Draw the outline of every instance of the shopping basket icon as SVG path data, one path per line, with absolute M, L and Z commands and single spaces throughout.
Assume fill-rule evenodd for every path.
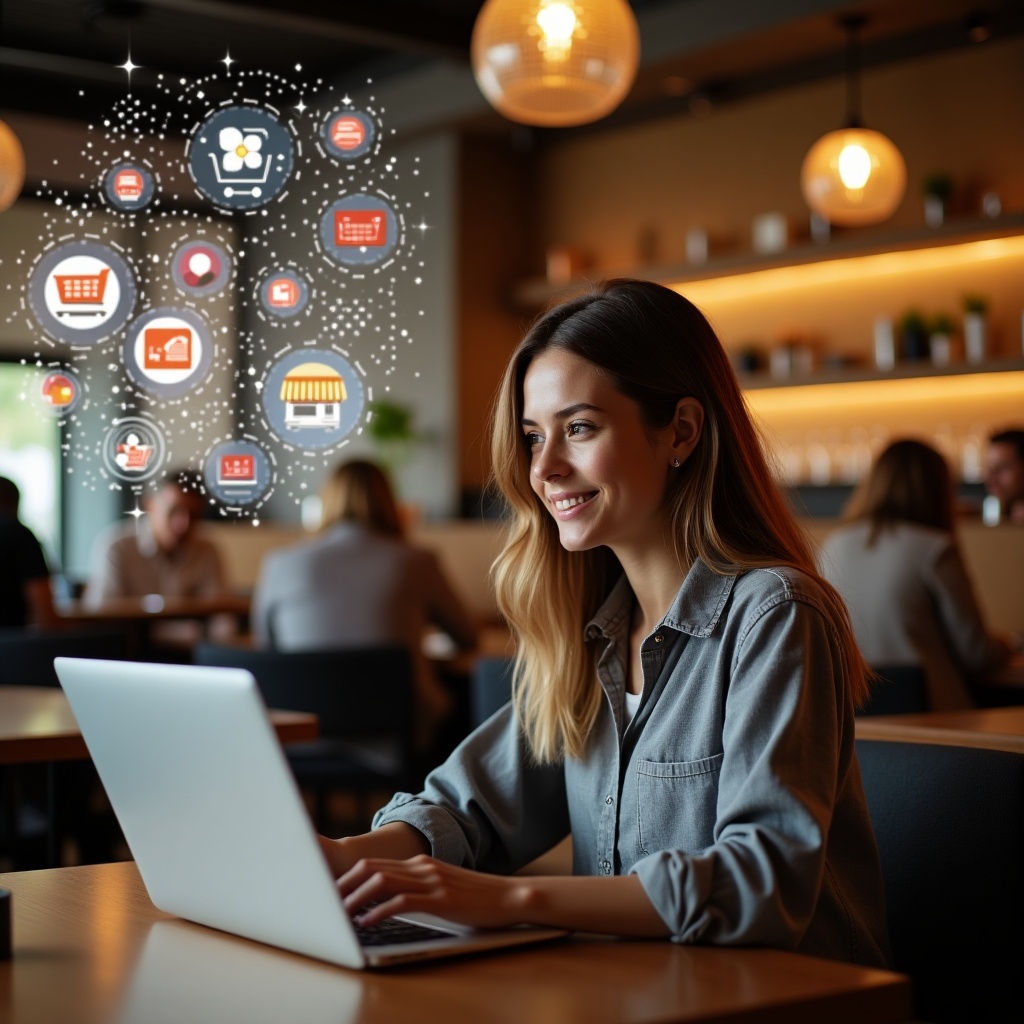
M 251 167 L 244 165 L 239 171 L 228 171 L 222 165 L 220 157 L 225 155 L 212 153 L 208 154 L 213 163 L 216 180 L 219 185 L 224 186 L 223 191 L 226 197 L 237 195 L 251 195 L 258 198 L 262 192 L 261 186 L 266 184 L 271 168 L 271 156 L 254 149 L 261 156 L 262 173 L 253 175 Z M 245 136 L 256 136 L 264 141 L 269 140 L 269 131 L 263 128 L 243 128 L 238 130 Z M 246 189 L 238 188 L 237 185 L 251 185 Z
M 335 216 L 335 244 L 339 246 L 381 246 L 386 244 L 386 222 L 383 214 L 377 211 L 336 211 Z
M 104 314 L 102 305 L 110 269 L 105 267 L 96 274 L 82 274 L 54 275 L 58 293 L 59 301 L 67 306 L 92 306 L 101 308 L 83 309 L 57 309 L 57 316 L 92 316 Z
M 141 472 L 145 470 L 154 450 L 153 446 L 149 445 L 124 443 L 116 445 L 116 451 L 125 457 L 121 463 L 124 470 Z

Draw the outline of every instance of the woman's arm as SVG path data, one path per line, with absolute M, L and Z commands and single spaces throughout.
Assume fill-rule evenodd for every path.
M 360 923 L 371 925 L 393 915 L 423 912 L 475 927 L 494 928 L 525 924 L 635 937 L 667 937 L 670 932 L 650 902 L 637 876 L 599 877 L 562 877 L 496 876 L 448 865 L 422 854 L 402 861 L 369 857 L 357 861 L 338 881 L 348 913 L 359 916 Z
M 349 872 L 361 860 L 367 858 L 385 858 L 401 860 L 430 852 L 430 844 L 420 831 L 403 822 L 394 822 L 369 833 L 337 839 L 317 836 L 319 843 L 334 877 L 339 878 Z

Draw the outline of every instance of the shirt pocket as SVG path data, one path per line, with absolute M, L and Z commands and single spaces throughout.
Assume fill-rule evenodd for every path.
M 637 795 L 638 839 L 641 852 L 645 855 L 665 850 L 699 851 L 712 843 L 717 811 L 719 780 L 724 754 L 718 754 L 692 761 L 666 762 L 638 759 L 636 769 Z

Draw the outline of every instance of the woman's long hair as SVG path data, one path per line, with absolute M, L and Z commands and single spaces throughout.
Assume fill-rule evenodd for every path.
M 498 603 L 517 638 L 515 693 L 524 729 L 536 758 L 547 762 L 582 754 L 600 706 L 601 692 L 590 652 L 583 642 L 583 628 L 602 604 L 621 569 L 608 548 L 569 553 L 560 544 L 556 523 L 530 486 L 530 457 L 522 433 L 524 378 L 532 359 L 552 347 L 576 354 L 606 371 L 618 390 L 638 403 L 643 423 L 655 430 L 670 425 L 680 398 L 694 397 L 704 408 L 704 428 L 698 444 L 681 468 L 671 473 L 665 498 L 677 560 L 684 568 L 700 557 L 714 572 L 732 576 L 758 566 L 794 566 L 820 583 L 845 649 L 849 684 L 856 704 L 867 696 L 868 670 L 854 641 L 843 601 L 819 575 L 809 544 L 776 486 L 726 353 L 704 315 L 683 296 L 654 283 L 621 279 L 609 281 L 544 313 L 533 325 L 512 356 L 498 391 L 492 430 L 492 463 L 495 480 L 509 503 L 511 518 L 506 545 L 492 567 Z
M 954 497 L 952 477 L 948 463 L 941 453 L 923 442 L 911 439 L 903 439 L 892 443 L 877 457 L 865 479 L 853 494 L 844 512 L 844 520 L 864 520 L 870 524 L 868 544 L 873 544 L 882 529 L 900 522 L 907 522 L 952 533 L 954 529 Z
M 347 521 L 359 522 L 378 533 L 397 538 L 403 537 L 402 523 L 394 493 L 384 472 L 371 461 L 353 460 L 338 464 L 326 480 L 321 490 L 322 513 L 321 528 L 325 529 L 338 522 Z

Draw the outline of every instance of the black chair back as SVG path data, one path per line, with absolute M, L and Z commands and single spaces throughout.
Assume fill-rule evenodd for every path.
M 0 633 L 0 685 L 37 686 L 59 687 L 59 682 L 53 666 L 54 658 L 60 656 L 120 660 L 126 660 L 129 655 L 128 637 L 124 631 L 104 629 L 74 630 L 70 629 L 39 632 L 16 629 L 2 629 Z
M 882 665 L 872 667 L 879 677 L 873 686 L 868 702 L 857 712 L 861 716 L 922 713 L 930 710 L 925 672 L 920 665 Z
M 1024 754 L 977 748 L 858 739 L 857 748 L 868 804 L 880 852 L 895 968 L 913 979 L 916 1017 L 932 1022 L 1016 1022 L 1024 1020 L 1024 984 L 1021 973 L 1024 951 Z
M 484 656 L 477 659 L 474 665 L 471 678 L 470 705 L 471 724 L 474 729 L 485 721 L 511 699 L 513 658 L 490 656 Z

